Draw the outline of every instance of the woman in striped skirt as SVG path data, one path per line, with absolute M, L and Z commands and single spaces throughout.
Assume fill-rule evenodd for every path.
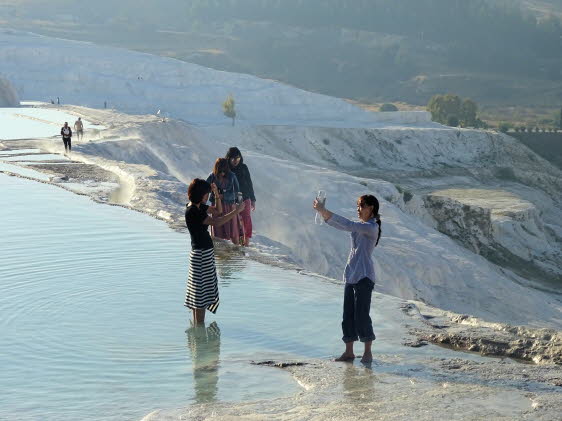
M 222 206 L 216 185 L 201 179 L 194 179 L 189 186 L 188 191 L 189 202 L 186 207 L 185 219 L 191 238 L 190 267 L 185 301 L 184 305 L 192 310 L 194 324 L 204 323 L 206 309 L 215 313 L 219 305 L 218 282 L 215 264 L 213 242 L 208 231 L 209 226 L 222 226 L 244 210 L 244 203 L 236 205 L 235 209 L 225 215 L 217 216 L 222 214 Z M 206 206 L 211 190 L 217 199 L 214 206 Z

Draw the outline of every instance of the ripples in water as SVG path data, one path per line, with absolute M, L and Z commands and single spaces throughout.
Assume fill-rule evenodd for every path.
M 159 407 L 176 407 L 199 401 L 256 399 L 294 393 L 299 387 L 281 370 L 251 366 L 250 360 L 297 356 L 323 356 L 339 345 L 339 287 L 291 272 L 246 260 L 238 254 L 221 253 L 217 260 L 220 282 L 221 305 L 216 316 L 209 315 L 206 329 L 199 331 L 189 325 L 189 312 L 183 305 L 187 270 L 188 236 L 169 230 L 163 223 L 119 207 L 102 206 L 52 186 L 0 174 L 0 185 L 5 206 L 0 207 L 0 227 L 2 231 L 0 278 L 0 328 L 3 342 L 0 354 L 1 375 L 0 419 L 79 419 L 137 419 Z

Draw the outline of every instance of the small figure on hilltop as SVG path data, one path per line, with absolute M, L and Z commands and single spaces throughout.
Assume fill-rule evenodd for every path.
M 242 193 L 242 199 L 245 204 L 245 208 L 241 215 L 241 224 L 243 227 L 243 245 L 248 247 L 252 234 L 252 228 L 253 230 L 251 215 L 251 211 L 255 211 L 255 204 L 256 200 L 250 173 L 248 168 L 244 161 L 240 150 L 236 147 L 231 147 L 227 152 L 226 159 L 228 159 L 231 171 L 235 174 L 238 180 L 240 192 Z
M 381 233 L 381 224 L 378 199 L 371 195 L 362 195 L 357 202 L 357 211 L 360 222 L 351 221 L 326 209 L 323 201 L 318 199 L 314 200 L 313 207 L 324 219 L 327 224 L 337 229 L 351 233 L 352 247 L 344 273 L 345 284 L 342 327 L 343 333 L 342 339 L 346 346 L 345 352 L 335 361 L 353 361 L 355 357 L 353 349 L 354 342 L 359 340 L 364 343 L 364 352 L 361 362 L 367 364 L 372 362 L 371 344 L 375 337 L 370 316 L 371 298 L 375 283 L 375 272 L 374 265 L 371 255 L 374 249 L 378 244 Z
M 70 127 L 68 126 L 68 122 L 65 122 L 63 127 L 61 129 L 61 134 L 63 141 L 65 149 L 65 153 L 70 152 L 71 150 L 71 143 L 72 131 Z
M 83 137 L 83 123 L 80 116 L 78 119 L 74 124 L 74 128 L 76 133 L 77 133 L 77 138 L 79 142 Z
M 57 104 L 60 105 L 60 97 L 57 96 Z

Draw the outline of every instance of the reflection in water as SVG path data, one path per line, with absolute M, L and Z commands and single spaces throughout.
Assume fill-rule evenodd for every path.
M 220 286 L 226 286 L 230 285 L 230 281 L 235 277 L 232 275 L 242 272 L 246 266 L 246 261 L 242 252 L 237 250 L 232 250 L 231 248 L 225 249 L 220 246 L 215 246 L 215 255 L 217 266 L 217 270 L 219 277 Z
M 187 335 L 188 345 L 191 352 L 192 359 L 195 393 L 195 399 L 197 403 L 214 402 L 216 399 L 218 388 L 218 373 L 220 350 L 220 330 L 216 322 L 212 322 L 207 328 L 203 325 L 192 326 L 186 330 Z
M 370 369 L 363 366 L 360 368 L 355 367 L 352 363 L 346 364 L 346 366 L 344 373 L 343 383 L 344 395 L 348 400 L 358 403 L 362 402 L 363 403 L 372 402 L 375 398 L 375 373 Z

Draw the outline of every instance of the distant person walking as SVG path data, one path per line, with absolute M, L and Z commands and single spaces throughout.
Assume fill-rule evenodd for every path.
M 252 224 L 251 211 L 255 211 L 255 204 L 256 200 L 250 173 L 248 167 L 244 162 L 243 157 L 240 151 L 237 147 L 230 147 L 226 155 L 231 170 L 237 177 L 239 184 L 240 191 L 242 194 L 245 205 L 245 208 L 241 215 L 244 234 L 244 245 L 248 247 L 252 234 L 253 227 Z
M 213 314 L 217 311 L 219 304 L 218 280 L 216 272 L 213 241 L 208 232 L 209 224 L 214 228 L 227 224 L 245 209 L 243 203 L 236 205 L 228 214 L 223 212 L 221 198 L 217 186 L 201 179 L 193 179 L 188 188 L 188 196 L 189 202 L 186 206 L 185 219 L 191 238 L 190 264 L 184 305 L 192 310 L 194 324 L 203 324 L 205 317 L 205 311 L 209 309 Z M 206 205 L 211 191 L 215 197 L 215 206 Z
M 237 194 L 240 190 L 238 180 L 236 176 L 231 170 L 227 158 L 218 158 L 215 163 L 213 171 L 207 178 L 207 182 L 216 184 L 218 189 L 218 194 L 222 202 L 222 207 L 223 215 L 227 214 L 235 208 Z M 238 222 L 238 218 L 233 218 L 227 223 L 220 226 L 213 226 L 211 230 L 213 237 L 222 239 L 231 240 L 234 244 L 239 245 L 241 229 Z M 217 196 L 213 192 L 210 196 L 211 204 L 215 204 Z
M 379 241 L 381 233 L 381 222 L 379 214 L 379 203 L 375 196 L 365 195 L 359 198 L 357 202 L 357 211 L 360 222 L 353 222 L 326 209 L 323 201 L 315 200 L 313 204 L 314 209 L 323 217 L 327 224 L 337 229 L 350 232 L 352 246 L 344 273 L 345 284 L 342 328 L 343 332 L 342 340 L 346 345 L 345 352 L 335 361 L 352 361 L 355 357 L 353 349 L 354 342 L 359 340 L 364 343 L 364 352 L 361 362 L 366 363 L 372 363 L 371 346 L 375 336 L 370 315 L 371 298 L 375 283 L 375 274 L 374 265 L 371 255 Z
M 65 149 L 65 153 L 67 153 L 71 151 L 71 145 L 72 131 L 70 127 L 68 126 L 68 122 L 65 122 L 63 127 L 61 129 L 61 134 Z
M 81 117 L 78 117 L 78 120 L 75 121 L 74 126 L 75 131 L 77 134 L 77 140 L 80 141 L 83 137 L 83 133 L 84 129 L 82 119 L 81 121 Z

